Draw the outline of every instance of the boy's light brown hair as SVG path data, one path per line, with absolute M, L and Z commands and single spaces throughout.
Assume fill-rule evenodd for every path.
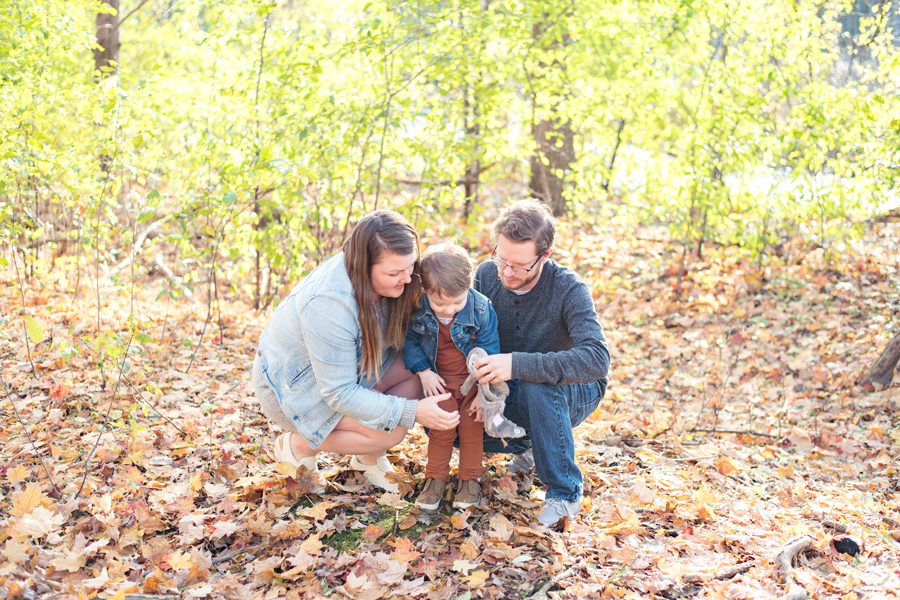
M 436 294 L 447 298 L 459 296 L 466 292 L 472 286 L 474 275 L 473 263 L 468 253 L 460 246 L 454 243 L 446 243 L 430 246 L 423 254 L 420 265 L 420 271 L 423 289 L 430 294 Z

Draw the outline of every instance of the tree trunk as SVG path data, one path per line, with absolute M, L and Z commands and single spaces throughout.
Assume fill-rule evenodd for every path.
M 463 220 L 467 223 L 477 201 L 480 173 L 480 169 L 478 141 L 480 133 L 480 126 L 478 120 L 478 101 L 477 90 L 472 86 L 465 84 L 463 91 L 464 125 L 467 139 L 472 140 L 475 146 L 471 159 L 467 165 L 462 182 L 464 189 L 464 201 Z
M 550 94 L 550 99 L 539 100 L 533 85 L 532 77 L 526 72 L 531 90 L 532 112 L 532 133 L 537 147 L 530 161 L 530 171 L 529 186 L 531 195 L 549 205 L 555 216 L 564 216 L 569 210 L 563 196 L 565 177 L 575 159 L 574 132 L 570 120 L 559 114 L 558 107 L 569 94 L 565 87 Z M 559 23 L 544 22 L 534 25 L 532 33 L 536 46 L 546 51 L 554 50 L 568 43 L 569 39 L 567 33 L 541 41 L 551 27 L 555 27 Z M 542 61 L 538 64 L 547 73 L 554 71 L 560 72 L 564 75 L 566 68 L 564 60 L 554 59 L 550 63 Z M 539 108 L 543 108 L 543 117 L 539 122 L 535 118 Z M 565 11 L 559 18 L 571 17 L 570 11 Z
M 561 123 L 556 119 L 539 122 L 532 132 L 538 147 L 531 159 L 531 175 L 529 185 L 531 193 L 549 206 L 555 216 L 564 216 L 567 212 L 567 205 L 563 195 L 565 176 L 575 158 L 574 141 L 574 133 L 569 122 Z
M 95 70 L 99 71 L 99 79 L 116 72 L 120 45 L 118 32 L 119 16 L 119 0 L 103 0 L 104 3 L 115 9 L 112 14 L 98 13 L 96 19 L 96 40 L 99 47 L 94 50 Z
M 883 351 L 873 364 L 860 383 L 862 384 L 871 383 L 877 383 L 886 387 L 891 384 L 893 373 L 900 359 L 900 330 L 897 330 Z

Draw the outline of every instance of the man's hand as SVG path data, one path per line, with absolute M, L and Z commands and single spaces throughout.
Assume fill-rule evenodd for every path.
M 452 396 L 448 393 L 443 394 L 430 396 L 423 399 L 418 402 L 416 410 L 416 421 L 424 426 L 437 430 L 449 430 L 455 428 L 461 419 L 458 411 L 448 412 L 439 407 L 437 403 L 447 400 Z
M 468 410 L 468 413 L 473 416 L 473 420 L 476 422 L 483 422 L 483 417 L 481 407 L 481 396 L 479 392 L 473 399 Z
M 425 395 L 427 396 L 434 396 L 446 392 L 446 382 L 435 372 L 429 369 L 424 370 L 419 372 L 418 375 L 421 381 Z
M 477 369 L 475 374 L 480 384 L 498 383 L 512 379 L 512 355 L 507 353 L 487 356 L 475 362 Z

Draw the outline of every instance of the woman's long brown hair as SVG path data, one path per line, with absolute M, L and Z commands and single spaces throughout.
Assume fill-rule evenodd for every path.
M 421 284 L 419 276 L 419 246 L 417 233 L 401 214 L 388 210 L 379 210 L 368 214 L 359 222 L 343 245 L 345 265 L 352 284 L 358 308 L 358 318 L 362 340 L 362 354 L 359 367 L 360 374 L 379 379 L 383 344 L 390 348 L 401 349 L 411 314 L 421 306 Z M 399 298 L 386 298 L 389 313 L 387 330 L 383 341 L 378 316 L 375 306 L 376 298 L 371 282 L 371 269 L 387 253 L 402 255 L 417 254 L 412 280 Z

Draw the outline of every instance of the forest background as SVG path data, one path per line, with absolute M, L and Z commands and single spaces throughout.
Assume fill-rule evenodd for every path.
M 523 597 L 544 594 L 656 597 L 875 597 L 900 590 L 896 389 L 879 353 L 896 363 L 898 314 L 898 150 L 900 146 L 900 4 L 889 1 L 375 1 L 13 0 L 0 5 L 0 224 L 2 291 L 3 450 L 0 465 L 0 582 L 6 596 L 319 596 Z M 535 532 L 526 522 L 541 489 L 510 478 L 501 455 L 489 463 L 487 508 L 473 512 L 421 515 L 401 497 L 374 497 L 338 460 L 331 463 L 329 496 L 307 497 L 302 478 L 271 468 L 271 436 L 245 385 L 251 353 L 268 314 L 296 281 L 336 249 L 360 215 L 377 208 L 395 208 L 411 220 L 426 243 L 455 237 L 480 261 L 491 252 L 490 221 L 505 203 L 528 195 L 542 199 L 561 220 L 557 258 L 589 280 L 614 353 L 609 396 L 578 435 L 589 494 L 581 520 L 569 534 Z M 421 474 L 423 436 L 418 431 L 393 458 L 407 473 L 407 500 Z M 865 543 L 853 557 L 836 550 L 841 533 Z M 795 570 L 775 559 L 785 549 L 795 553 Z

